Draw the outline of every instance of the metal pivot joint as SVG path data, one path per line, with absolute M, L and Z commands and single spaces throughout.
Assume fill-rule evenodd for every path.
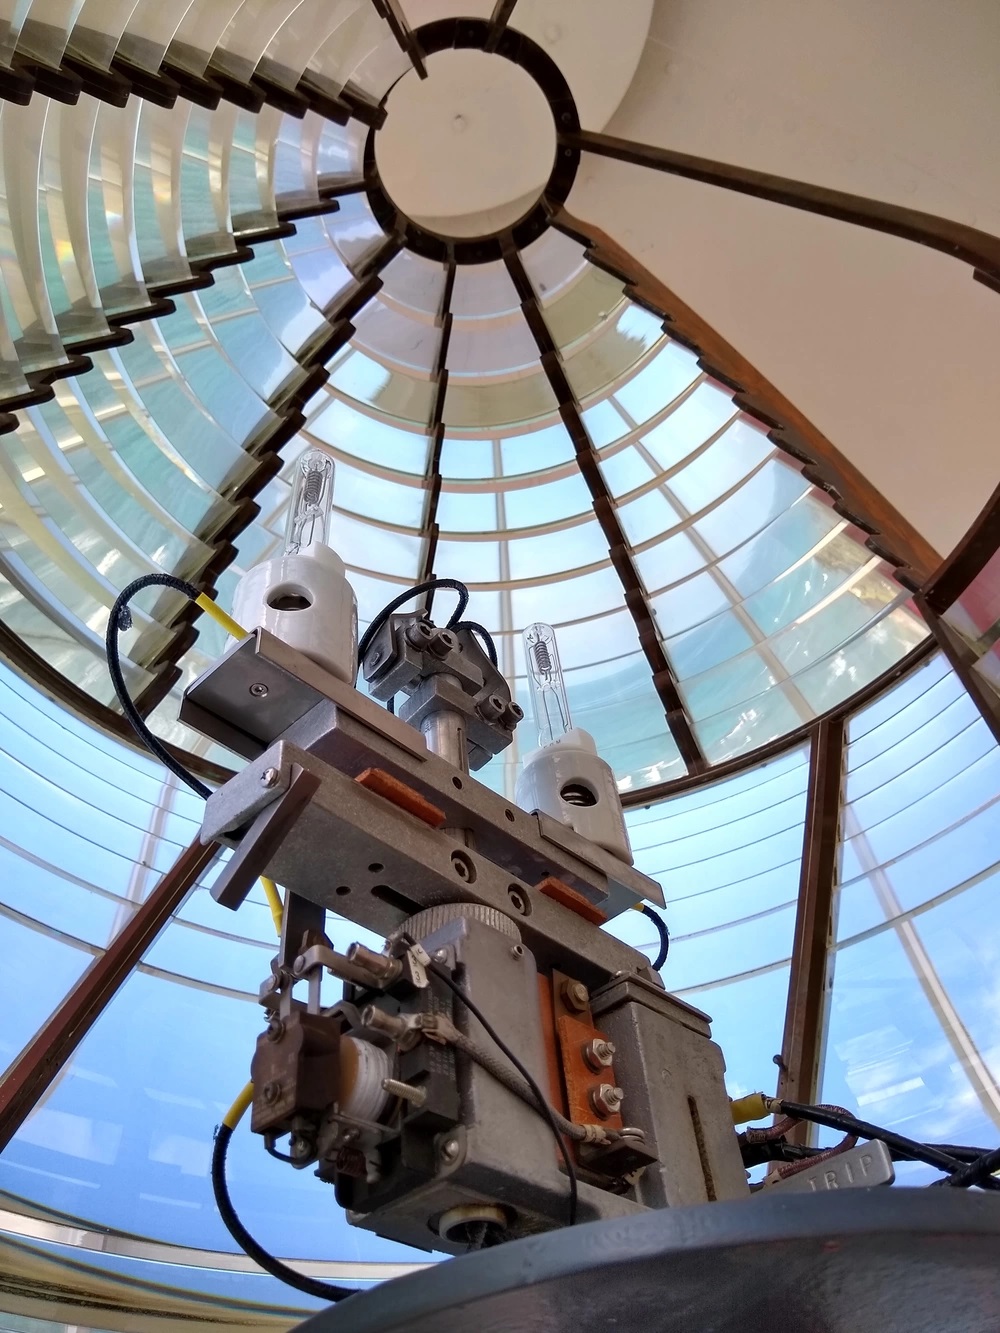
M 360 668 L 374 698 L 386 702 L 400 692 L 408 696 L 399 710 L 399 717 L 422 732 L 430 749 L 460 769 L 476 771 L 512 743 L 514 730 L 524 713 L 512 699 L 507 682 L 490 660 L 473 631 L 465 627 L 439 628 L 415 612 L 390 616 L 373 641 Z

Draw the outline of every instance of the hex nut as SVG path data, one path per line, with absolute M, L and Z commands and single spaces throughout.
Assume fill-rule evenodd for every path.
M 582 982 L 565 979 L 561 987 L 561 996 L 567 1007 L 577 1012 L 584 1012 L 589 1006 L 589 994 Z
M 615 1052 L 614 1044 L 602 1038 L 594 1038 L 583 1044 L 582 1053 L 585 1062 L 591 1070 L 598 1073 L 603 1069 L 608 1068 L 612 1065 Z
M 624 1099 L 623 1089 L 607 1083 L 603 1083 L 591 1090 L 590 1096 L 591 1104 L 597 1115 L 603 1119 L 618 1113 Z

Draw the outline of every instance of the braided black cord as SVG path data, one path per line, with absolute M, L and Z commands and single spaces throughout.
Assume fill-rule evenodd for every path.
M 170 771 L 205 800 L 210 796 L 211 790 L 190 772 L 151 731 L 130 697 L 121 666 L 118 634 L 131 627 L 132 619 L 128 604 L 140 592 L 150 586 L 163 586 L 182 593 L 192 600 L 199 596 L 199 590 L 190 583 L 170 575 L 153 573 L 134 580 L 118 596 L 110 613 L 106 637 L 106 651 L 109 672 L 123 713 L 144 745 Z

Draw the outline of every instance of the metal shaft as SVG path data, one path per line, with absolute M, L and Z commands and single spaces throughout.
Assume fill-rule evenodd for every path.
M 466 739 L 465 721 L 461 714 L 445 709 L 435 712 L 426 718 L 421 728 L 428 747 L 431 751 L 463 772 L 468 772 L 468 757 Z

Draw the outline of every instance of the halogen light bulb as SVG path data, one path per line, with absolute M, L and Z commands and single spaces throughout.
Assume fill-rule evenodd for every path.
M 554 630 L 549 624 L 535 623 L 524 629 L 523 638 L 534 715 L 539 734 L 539 746 L 545 746 L 571 730 L 572 723 Z
M 288 514 L 284 555 L 294 555 L 316 542 L 328 544 L 335 467 L 333 459 L 321 450 L 311 449 L 302 454 L 297 465 Z

